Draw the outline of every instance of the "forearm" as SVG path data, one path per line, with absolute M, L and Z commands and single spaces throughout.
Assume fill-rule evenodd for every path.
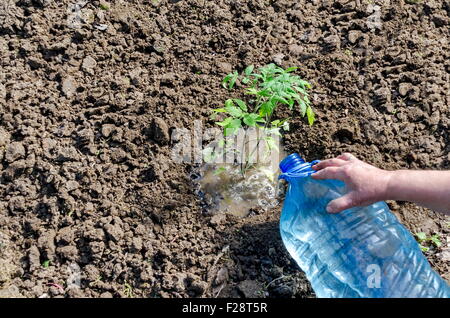
M 393 200 L 413 202 L 439 212 L 450 214 L 450 171 L 421 171 L 400 170 L 396 171 L 389 171 L 388 173 L 390 177 L 386 190 L 386 200 Z

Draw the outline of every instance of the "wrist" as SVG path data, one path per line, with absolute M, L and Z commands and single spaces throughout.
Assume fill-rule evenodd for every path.
M 405 180 L 407 183 L 407 170 L 396 170 L 394 171 L 386 171 L 386 178 L 387 182 L 386 185 L 385 200 L 397 200 L 402 201 L 406 200 L 402 189 L 404 188 Z
M 382 177 L 381 175 L 382 182 L 381 182 L 383 186 L 381 188 L 379 201 L 394 200 L 395 200 L 396 195 L 395 194 L 395 183 L 397 172 L 398 171 L 381 170 L 382 172 Z

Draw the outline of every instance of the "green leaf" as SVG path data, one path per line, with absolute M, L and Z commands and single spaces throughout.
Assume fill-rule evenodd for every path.
M 247 111 L 247 106 L 245 102 L 239 99 L 234 99 L 234 101 L 243 111 Z
M 419 241 L 419 242 L 424 241 L 427 239 L 426 233 L 424 232 L 419 232 L 415 234 L 417 235 L 416 236 Z
M 110 9 L 108 5 L 103 3 L 101 3 L 99 7 L 102 11 L 103 10 L 108 11 Z
M 301 83 L 304 84 L 302 85 L 309 89 L 310 87 L 311 89 L 311 84 L 309 82 L 302 80 L 301 79 Z
M 266 102 L 261 105 L 260 112 L 261 117 L 263 117 L 272 113 L 273 107 L 272 103 L 268 102 Z
M 285 72 L 289 73 L 290 72 L 294 71 L 298 69 L 298 67 L 290 67 L 286 69 Z
M 284 98 L 280 96 L 276 96 L 272 98 L 273 101 L 278 102 L 289 105 L 289 101 L 288 101 Z
M 237 71 L 236 70 L 233 74 L 233 75 L 229 83 L 228 89 L 229 87 L 230 91 L 234 86 L 237 80 L 238 76 L 239 76 Z
M 242 110 L 239 108 L 235 106 L 226 106 L 225 108 L 228 114 L 232 116 L 233 117 L 241 117 L 243 114 Z
M 232 119 L 228 125 L 226 126 L 225 127 L 224 136 L 228 136 L 236 133 L 237 130 L 242 127 L 241 120 L 239 119 Z
M 439 235 L 435 234 L 436 235 L 431 236 L 430 240 L 436 247 L 440 247 L 442 244 L 442 243 L 439 238 Z
M 249 65 L 249 67 L 248 65 L 244 71 L 244 74 L 248 76 L 252 73 L 254 69 L 254 65 Z
M 232 99 L 227 99 L 225 102 L 225 106 L 227 107 L 232 106 L 234 106 L 234 103 Z
M 241 128 L 242 124 L 241 126 L 241 120 L 239 119 L 233 119 L 228 126 L 230 128 Z
M 254 73 L 250 75 L 256 79 L 256 80 L 260 80 L 263 79 L 263 76 L 259 74 L 255 73 Z
M 230 124 L 230 123 L 233 119 L 232 117 L 228 117 L 226 118 L 221 122 L 216 122 L 217 125 L 224 127 Z
M 300 108 L 301 112 L 301 116 L 304 117 L 306 115 L 307 107 L 306 103 L 301 99 L 299 100 L 298 101 Z
M 295 89 L 295 90 L 299 92 L 303 95 L 307 95 L 307 91 L 303 88 L 294 86 L 296 87 L 294 87 Z M 297 99 L 298 99 L 302 98 L 298 95 Z
M 220 113 L 226 112 L 226 109 L 224 108 L 220 108 L 216 109 L 213 109 L 214 112 L 222 112 Z
M 258 94 L 258 90 L 254 88 L 248 88 L 245 93 L 251 95 L 256 95 Z
M 252 127 L 256 126 L 256 121 L 249 115 L 251 114 L 248 114 L 243 117 L 243 121 L 247 126 Z
M 244 115 L 243 120 L 243 121 L 246 125 L 251 127 L 255 127 L 258 121 L 264 120 L 257 114 L 251 113 L 252 114 L 248 114 Z
M 278 123 L 279 125 L 281 121 L 279 120 L 275 120 L 271 122 L 271 125 L 274 126 L 278 127 Z
M 291 111 L 294 105 L 294 101 L 295 100 L 291 99 L 290 98 L 288 106 Z
M 313 111 L 311 107 L 309 106 L 308 106 L 306 111 L 308 122 L 310 126 L 313 125 L 313 124 L 315 120 L 315 116 Z
M 260 96 L 267 97 L 271 95 L 269 91 L 270 90 L 261 90 L 257 92 L 256 95 Z
M 47 260 L 43 262 L 42 265 L 44 268 L 48 268 L 50 264 L 50 260 Z
M 230 74 L 226 75 L 222 81 L 222 86 L 225 88 L 227 88 L 227 85 L 231 79 L 232 75 L 233 74 Z
M 229 74 L 226 76 L 225 77 L 222 82 L 222 86 L 225 88 L 227 88 L 230 90 L 233 88 L 236 82 L 239 75 L 237 71 L 233 71 L 235 72 Z

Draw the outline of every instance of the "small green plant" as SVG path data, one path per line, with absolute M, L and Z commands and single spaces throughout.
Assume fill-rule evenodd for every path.
M 101 3 L 99 7 L 100 7 L 101 10 L 108 11 L 110 9 L 109 5 L 105 3 Z
M 91 286 L 91 287 L 95 285 L 103 280 L 103 278 L 100 274 L 95 280 L 96 281 L 93 281 L 89 282 L 89 286 Z
M 133 298 L 133 290 L 131 286 L 128 282 L 125 282 L 124 285 L 123 292 L 127 298 Z
M 442 242 L 440 240 L 440 236 L 437 234 L 433 235 L 432 235 L 429 239 L 433 245 L 437 246 L 435 247 L 440 247 L 442 246 Z
M 47 268 L 50 266 L 50 260 L 47 260 L 42 263 L 42 267 Z
M 344 52 L 344 54 L 349 55 L 347 56 L 352 56 L 353 54 L 352 50 L 348 49 L 345 49 Z
M 222 86 L 230 91 L 240 83 L 244 92 L 247 97 L 246 101 L 236 98 L 231 98 L 226 100 L 223 107 L 215 109 L 211 118 L 215 119 L 222 113 L 222 119 L 215 123 L 224 129 L 224 137 L 235 135 L 241 129 L 256 128 L 262 130 L 263 134 L 256 141 L 256 148 L 251 150 L 247 158 L 241 158 L 241 170 L 244 176 L 245 171 L 249 168 L 256 150 L 262 141 L 266 144 L 267 156 L 273 151 L 279 151 L 272 136 L 281 136 L 281 130 L 289 130 L 288 118 L 274 119 L 275 112 L 281 105 L 285 105 L 289 111 L 293 111 L 296 104 L 302 117 L 306 116 L 310 126 L 315 122 L 315 116 L 308 96 L 308 91 L 311 87 L 310 83 L 291 73 L 298 67 L 292 67 L 284 69 L 273 64 L 269 64 L 256 70 L 253 65 L 248 66 L 240 75 L 236 70 L 225 77 L 222 82 Z M 231 146 L 227 143 L 231 140 L 223 140 L 218 144 L 219 148 L 226 148 L 230 151 L 245 153 Z
M 415 234 L 420 247 L 423 252 L 429 251 L 430 247 L 428 246 L 431 244 L 438 248 L 443 244 L 441 243 L 439 234 L 435 234 L 429 237 L 428 238 L 425 232 L 419 232 Z

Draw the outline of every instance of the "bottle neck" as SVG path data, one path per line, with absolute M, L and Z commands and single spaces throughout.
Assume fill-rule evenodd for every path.
M 306 177 L 310 175 L 315 172 L 312 168 L 312 164 L 313 165 L 320 161 L 316 160 L 311 162 L 307 162 L 297 153 L 293 153 L 281 161 L 279 165 L 280 169 L 282 173 L 279 177 L 281 179 L 286 179 L 289 177 Z

